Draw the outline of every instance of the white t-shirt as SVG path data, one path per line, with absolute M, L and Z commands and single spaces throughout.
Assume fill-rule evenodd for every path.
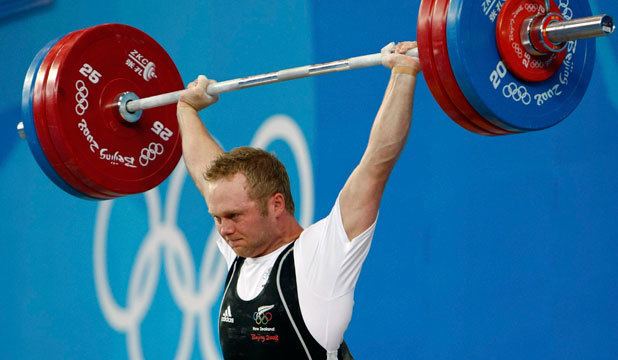
M 368 253 L 375 228 L 375 222 L 361 234 L 350 242 L 343 227 L 338 198 L 328 216 L 305 229 L 299 237 L 294 246 L 294 257 L 300 309 L 307 328 L 320 345 L 330 352 L 335 352 L 343 339 L 343 335 L 351 319 L 354 302 L 354 291 L 362 265 Z M 257 258 L 246 258 L 239 275 L 237 292 L 240 298 L 246 301 L 255 298 L 264 287 L 276 259 L 286 246 L 283 246 L 270 254 Z M 217 244 L 227 263 L 229 269 L 237 256 L 229 245 L 219 235 Z

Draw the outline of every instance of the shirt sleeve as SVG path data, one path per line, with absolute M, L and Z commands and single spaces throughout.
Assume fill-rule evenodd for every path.
M 328 216 L 307 228 L 301 235 L 295 246 L 294 253 L 294 258 L 297 265 L 297 277 L 299 286 L 324 299 L 332 299 L 354 291 L 363 264 L 368 253 L 373 236 L 376 222 L 352 240 L 348 239 L 342 221 L 338 197 Z

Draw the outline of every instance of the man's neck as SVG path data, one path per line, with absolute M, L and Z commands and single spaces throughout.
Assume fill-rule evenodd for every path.
M 270 246 L 266 250 L 261 256 L 266 255 L 294 241 L 299 237 L 303 230 L 303 229 L 294 217 L 294 216 L 287 214 L 278 220 L 277 229 L 279 230 Z

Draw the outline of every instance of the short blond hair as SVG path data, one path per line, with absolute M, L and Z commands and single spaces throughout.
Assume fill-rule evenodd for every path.
M 227 152 L 222 153 L 211 165 L 204 174 L 205 181 L 215 181 L 226 178 L 230 178 L 239 173 L 243 174 L 246 178 L 249 189 L 248 194 L 249 198 L 258 202 L 262 215 L 267 215 L 267 200 L 277 193 L 281 193 L 285 199 L 285 208 L 290 214 L 294 214 L 295 208 L 291 193 L 289 177 L 283 164 L 272 154 L 260 149 L 249 147 L 239 147 Z

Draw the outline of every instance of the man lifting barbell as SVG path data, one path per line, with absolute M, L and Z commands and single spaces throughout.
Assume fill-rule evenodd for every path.
M 228 262 L 230 271 L 219 322 L 223 350 L 226 357 L 319 358 L 350 355 L 341 339 L 351 317 L 354 287 L 370 242 L 383 188 L 404 144 L 410 123 L 412 98 L 420 64 L 411 57 L 419 57 L 428 86 L 439 105 L 450 118 L 469 131 L 490 136 L 523 133 L 551 128 L 567 117 L 578 106 L 590 82 L 595 52 L 594 42 L 583 39 L 611 34 L 615 28 L 610 15 L 593 16 L 587 1 L 511 0 L 495 3 L 499 10 L 480 9 L 476 0 L 424 0 L 420 4 L 417 31 L 419 50 L 411 42 L 385 48 L 384 52 L 218 82 L 200 78 L 185 91 L 177 68 L 166 51 L 147 34 L 126 24 L 104 24 L 78 30 L 48 43 L 33 59 L 25 78 L 22 96 L 23 123 L 17 125 L 44 173 L 65 192 L 85 199 L 109 199 L 144 192 L 158 185 L 175 169 L 182 150 L 190 173 L 207 202 L 222 237 L 219 245 Z M 284 168 L 273 156 L 259 150 L 243 148 L 224 154 L 199 120 L 197 111 L 215 102 L 220 93 L 311 76 L 381 65 L 394 69 L 385 96 L 374 123 L 365 154 L 340 193 L 329 216 L 304 230 L 293 217 L 294 209 Z
M 183 91 L 182 79 L 168 53 L 149 35 L 131 26 L 119 24 L 103 24 L 72 32 L 49 43 L 37 53 L 27 72 L 22 93 L 23 122 L 18 124 L 18 133 L 27 140 L 34 157 L 47 176 L 67 193 L 86 199 L 110 199 L 149 190 L 161 183 L 174 169 L 181 156 L 181 142 L 173 106 Z M 478 0 L 425 0 L 420 3 L 417 29 L 418 47 L 408 55 L 418 57 L 423 67 L 424 77 L 438 104 L 450 118 L 469 131 L 489 136 L 523 133 L 547 129 L 560 123 L 578 106 L 589 84 L 595 57 L 595 42 L 584 39 L 612 34 L 615 28 L 611 15 L 593 15 L 587 1 L 570 2 L 565 0 L 510 0 L 495 3 L 501 10 L 479 11 Z M 300 78 L 382 65 L 382 54 L 376 53 L 324 63 L 297 67 L 219 82 L 207 87 L 207 94 L 213 95 Z
M 258 149 L 243 147 L 224 153 L 198 117 L 198 112 L 216 102 L 218 98 L 207 94 L 205 89 L 215 81 L 199 76 L 180 97 L 177 112 L 182 138 L 183 157 L 192 178 L 205 199 L 220 236 L 218 246 L 227 262 L 229 270 L 219 318 L 219 336 L 225 359 L 321 359 L 352 358 L 342 338 L 352 316 L 354 288 L 372 239 L 381 198 L 388 178 L 405 144 L 410 126 L 414 91 L 420 64 L 417 59 L 403 54 L 417 46 L 413 41 L 396 44 L 390 44 L 382 50 L 383 64 L 393 70 L 384 98 L 372 127 L 365 153 L 345 184 L 328 216 L 303 230 L 295 217 L 288 176 L 284 167 L 274 156 Z

